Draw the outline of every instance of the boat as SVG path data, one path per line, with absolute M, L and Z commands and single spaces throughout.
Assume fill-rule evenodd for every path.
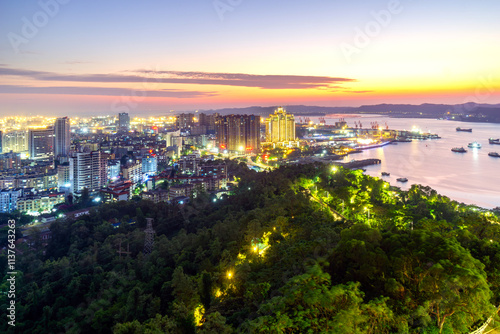
M 451 149 L 452 152 L 461 153 L 465 153 L 468 151 L 466 150 L 462 147 L 459 148 L 457 147 Z
M 489 138 L 489 144 L 493 144 L 500 145 L 500 138 L 496 139 L 492 138 Z
M 488 155 L 492 157 L 495 157 L 500 158 L 500 154 L 496 152 L 490 152 Z
M 471 128 L 467 129 L 458 127 L 457 126 L 456 131 L 467 132 L 472 132 L 472 129 Z
M 409 180 L 406 178 L 397 178 L 397 181 L 402 182 L 406 182 Z
M 381 175 L 384 176 L 390 176 L 390 173 L 386 172 L 381 172 Z
M 481 144 L 475 141 L 476 142 L 469 143 L 468 146 L 470 148 L 474 148 L 472 149 L 476 148 L 479 149 L 483 146 Z

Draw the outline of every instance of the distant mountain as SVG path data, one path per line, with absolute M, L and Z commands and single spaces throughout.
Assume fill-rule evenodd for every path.
M 357 109 L 354 107 L 326 107 L 316 106 L 294 105 L 288 106 L 283 106 L 288 112 L 297 115 L 322 116 L 333 113 L 346 113 L 353 112 Z M 251 106 L 253 107 L 239 108 L 228 108 L 212 110 L 204 110 L 201 112 L 212 113 L 218 113 L 222 115 L 237 114 L 252 114 L 264 116 L 268 116 L 269 114 L 274 113 L 274 111 L 278 106 L 263 107 L 259 106 Z
M 460 120 L 469 121 L 500 122 L 500 104 L 484 104 L 468 103 L 452 105 L 442 104 L 430 104 L 426 103 L 421 105 L 401 104 L 391 104 L 363 105 L 359 107 L 329 107 L 298 105 L 283 106 L 288 112 L 296 115 L 309 116 L 324 116 L 330 114 L 351 114 L 355 113 L 368 114 L 379 114 L 388 115 L 394 117 L 421 117 L 428 118 L 454 116 Z M 234 114 L 252 114 L 266 116 L 274 112 L 276 106 L 263 107 L 259 106 L 253 106 L 244 108 L 230 108 L 211 110 L 204 110 L 201 112 L 210 113 L 218 113 L 223 115 Z

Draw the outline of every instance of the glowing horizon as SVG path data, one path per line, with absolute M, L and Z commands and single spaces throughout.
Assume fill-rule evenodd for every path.
M 419 104 L 424 103 L 460 104 L 468 102 L 500 104 L 500 68 L 496 65 L 500 55 L 498 36 L 500 24 L 494 15 L 500 4 L 492 0 L 472 4 L 466 1 L 444 1 L 437 4 L 406 1 L 362 1 L 361 5 L 335 1 L 327 4 L 318 0 L 298 4 L 279 1 L 272 4 L 263 1 L 241 2 L 221 14 L 208 1 L 189 5 L 170 1 L 152 1 L 145 5 L 127 1 L 93 4 L 45 0 L 53 5 L 48 9 L 35 2 L 12 3 L 0 0 L 6 19 L 0 23 L 0 114 L 26 114 L 113 113 L 126 107 L 129 112 L 144 113 L 286 104 L 355 107 L 368 104 L 389 103 Z M 37 26 L 36 16 L 48 19 Z M 29 23 L 37 30 L 29 34 Z

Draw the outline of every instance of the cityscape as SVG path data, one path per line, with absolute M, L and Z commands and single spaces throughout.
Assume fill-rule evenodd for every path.
M 338 2 L 274 3 L 215 0 L 188 4 L 169 1 L 138 4 L 130 1 L 84 4 L 76 1 L 46 0 L 12 3 L 0 0 L 0 200 L 0 245 L 2 333 L 427 333 L 500 334 L 500 115 L 498 28 L 499 3 L 374 1 L 351 4 Z

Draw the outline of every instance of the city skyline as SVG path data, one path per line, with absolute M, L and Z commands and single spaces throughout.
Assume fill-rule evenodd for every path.
M 0 4 L 2 15 L 0 26 L 0 115 L 25 115 L 114 114 L 125 112 L 138 115 L 231 107 L 264 106 L 301 104 L 325 106 L 354 106 L 383 103 L 500 103 L 498 80 L 500 72 L 495 64 L 500 52 L 497 41 L 500 24 L 495 16 L 500 4 L 493 1 L 474 3 L 463 1 L 443 1 L 439 3 L 407 1 L 308 2 L 304 3 L 250 1 L 198 1 L 187 3 L 167 1 L 150 1 L 147 5 L 130 2 L 82 3 L 74 1 L 48 0 L 13 3 L 3 0 Z

